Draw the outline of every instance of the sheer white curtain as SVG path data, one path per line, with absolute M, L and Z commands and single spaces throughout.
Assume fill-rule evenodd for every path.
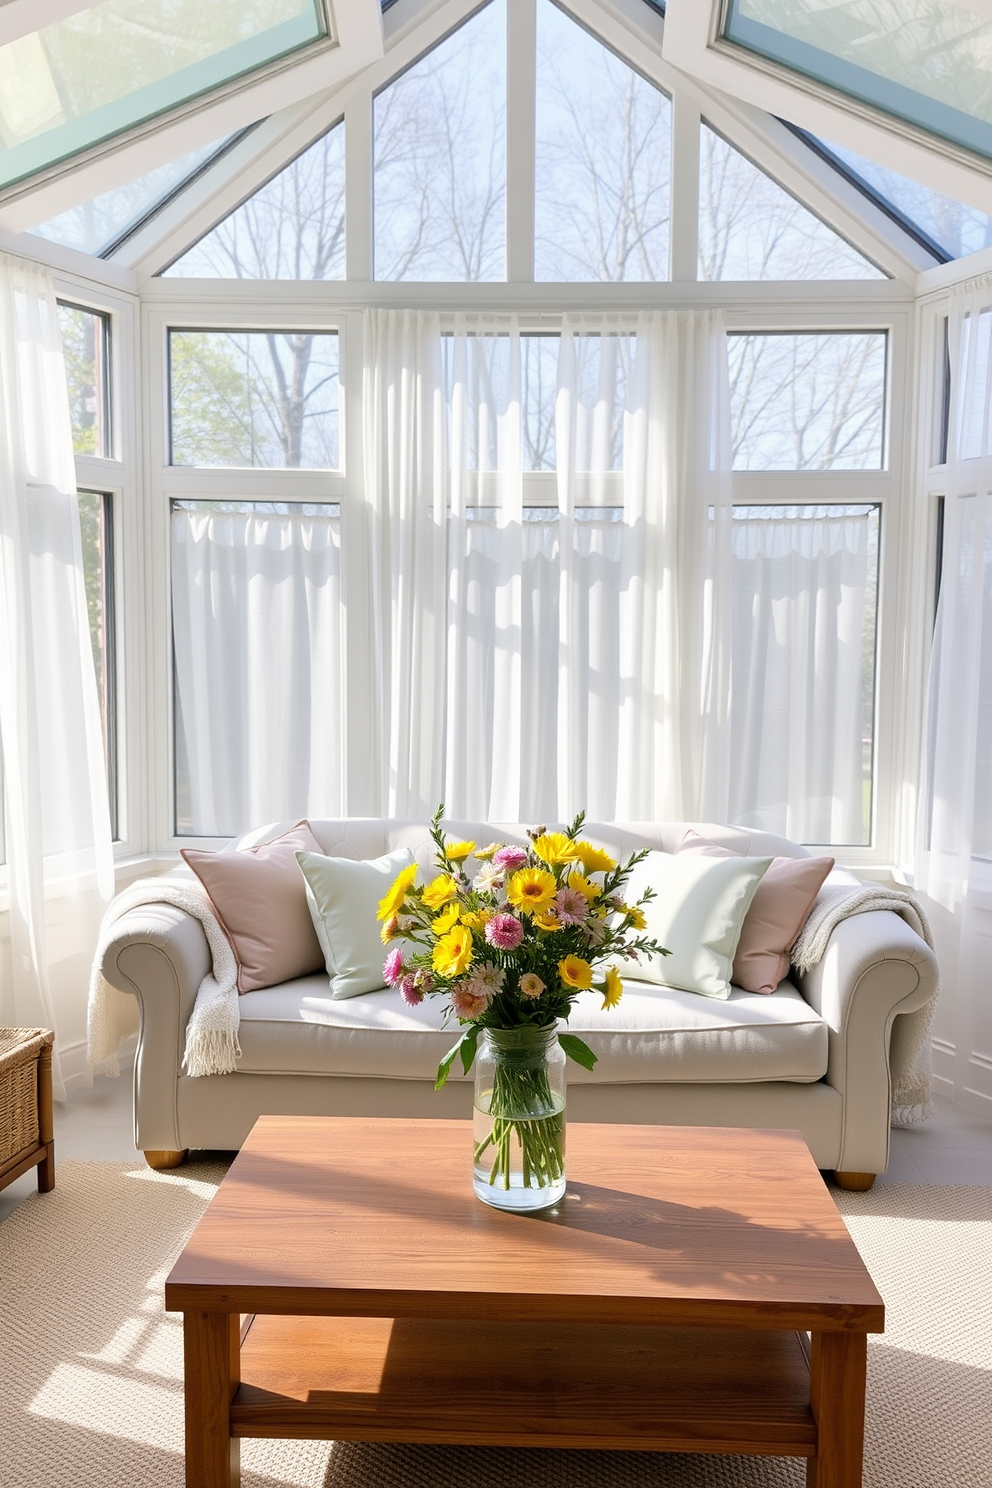
M 182 834 L 232 836 L 263 823 L 307 814 L 337 816 L 343 812 L 341 578 L 340 520 L 336 506 L 283 503 L 175 502 L 172 513 L 172 596 L 175 677 L 177 830 Z
M 810 843 L 858 844 L 869 840 L 870 800 L 865 791 L 870 780 L 875 594 L 878 541 L 877 508 L 866 505 L 845 507 L 739 507 L 733 531 L 733 668 L 731 821 Z
M 0 253 L 0 655 L 0 722 L 5 812 L 5 843 L 10 905 L 11 973 L 0 988 L 0 1022 L 16 1025 L 45 1025 L 61 1031 L 50 978 L 53 960 L 78 964 L 78 985 L 63 990 L 73 999 L 71 1022 L 84 1028 L 88 968 L 104 903 L 114 892 L 109 806 L 99 705 L 87 614 L 68 396 L 55 298 L 49 273 L 35 265 Z M 56 881 L 60 898 L 57 952 L 46 918 L 45 901 Z M 55 1092 L 65 1097 L 56 1044 Z
M 985 828 L 990 795 L 988 727 L 992 685 L 992 278 L 960 288 L 952 298 L 948 320 L 951 379 L 946 466 L 941 587 L 933 641 L 927 703 L 926 780 L 923 793 L 917 868 L 917 885 L 947 909 L 956 912 L 967 900 L 976 859 L 992 858 Z
M 429 816 L 442 796 L 446 587 L 445 548 L 448 490 L 446 471 L 446 417 L 440 325 L 437 315 L 420 312 L 366 311 L 364 321 L 364 479 L 371 520 L 374 667 L 376 738 L 368 742 L 379 764 L 380 810 L 388 816 Z
M 602 819 L 710 814 L 724 820 L 728 787 L 730 434 L 725 330 L 719 314 L 565 320 L 559 337 L 522 328 L 514 317 L 460 316 L 442 330 L 436 318 L 382 311 L 367 319 L 367 386 L 373 390 L 366 470 L 376 532 L 381 740 L 388 771 L 387 803 L 392 810 L 421 811 L 443 796 L 451 814 L 488 819 L 565 819 L 581 806 Z
M 936 903 L 932 910 L 942 981 L 942 996 L 936 1012 L 935 1043 L 942 1076 L 952 1083 L 957 1101 L 985 1111 L 992 1093 L 986 1052 L 992 1038 L 992 1004 L 988 996 L 988 949 L 992 923 L 989 908 L 992 885 L 992 277 L 986 277 L 952 292 L 948 318 L 950 385 L 941 583 L 930 665 L 915 884 Z

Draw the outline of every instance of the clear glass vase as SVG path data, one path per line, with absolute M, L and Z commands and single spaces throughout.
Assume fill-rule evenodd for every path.
M 489 1206 L 516 1211 L 532 1211 L 558 1203 L 565 1191 L 565 1055 L 558 1043 L 555 1027 L 524 1026 L 505 1030 L 485 1029 L 480 1036 L 475 1064 L 473 1189 L 478 1197 Z

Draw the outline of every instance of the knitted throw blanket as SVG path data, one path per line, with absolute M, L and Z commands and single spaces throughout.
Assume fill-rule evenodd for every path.
M 912 896 L 900 890 L 875 884 L 851 885 L 827 883 L 821 890 L 811 912 L 790 953 L 792 963 L 800 973 L 806 973 L 823 958 L 832 931 L 839 922 L 851 915 L 885 909 L 897 913 L 933 950 L 933 937 L 925 914 Z M 895 1018 L 891 1037 L 890 1062 L 892 1081 L 892 1124 L 896 1126 L 914 1125 L 933 1116 L 931 1038 L 934 999 L 918 1010 Z
M 202 979 L 187 1028 L 183 1067 L 191 1077 L 234 1072 L 241 1051 L 238 1039 L 239 1016 L 236 961 L 229 941 L 218 923 L 207 895 L 198 882 L 155 877 L 137 881 L 119 894 L 109 907 L 102 924 L 90 982 L 88 1012 L 88 1058 L 94 1072 L 118 1076 L 120 1043 L 136 1028 L 136 1000 L 112 987 L 101 975 L 99 967 L 118 920 L 131 909 L 156 902 L 173 905 L 202 923 L 212 958 L 212 970 Z

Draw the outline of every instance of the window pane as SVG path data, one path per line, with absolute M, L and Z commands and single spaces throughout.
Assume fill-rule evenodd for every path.
M 735 507 L 733 526 L 733 602 L 731 822 L 774 832 L 808 844 L 867 845 L 871 840 L 879 514 L 877 506 Z
M 539 0 L 538 15 L 535 277 L 539 280 L 643 281 L 669 278 L 671 100 L 548 0 Z
M 142 175 L 138 178 L 68 210 L 30 229 L 33 234 L 96 255 L 108 252 L 204 166 L 225 149 L 228 141 L 216 141 Z
M 992 95 L 989 62 L 992 22 L 980 18 L 981 5 L 955 0 L 834 0 L 729 0 L 723 34 L 739 45 L 915 125 L 992 157 Z
M 504 0 L 494 0 L 381 92 L 374 100 L 374 234 L 375 278 L 382 280 L 495 280 L 505 278 L 505 172 L 506 28 Z
M 699 278 L 706 281 L 876 279 L 886 276 L 823 222 L 713 130 L 703 124 L 700 137 Z
M 992 372 L 992 309 L 983 309 L 977 315 L 970 313 L 963 318 L 960 331 L 961 345 L 958 355 L 958 366 L 968 366 L 968 376 L 962 379 L 963 387 L 955 406 L 954 451 L 959 458 L 972 459 L 981 456 L 988 447 L 988 430 L 990 379 Z M 948 444 L 945 440 L 944 459 L 948 454 Z
M 199 277 L 316 280 L 342 279 L 345 274 L 344 196 L 344 123 L 331 129 L 225 219 L 164 272 L 168 277 Z
M 105 0 L 0 47 L 0 185 L 16 181 L 92 146 L 315 41 L 325 30 L 320 9 L 312 0 L 132 0 Z
M 879 196 L 913 227 L 930 239 L 952 260 L 992 246 L 992 216 L 870 160 L 843 146 L 820 140 L 820 144 L 874 193 Z
M 100 705 L 108 779 L 113 837 L 117 838 L 117 770 L 116 673 L 112 498 L 108 494 L 81 490 L 78 495 L 84 579 L 90 633 Z
M 109 316 L 59 301 L 58 312 L 66 368 L 74 449 L 76 453 L 109 457 L 111 453 L 109 410 Z
M 176 823 L 177 835 L 233 836 L 263 822 L 307 815 L 337 816 L 343 813 L 340 510 L 335 504 L 174 501 L 171 515 Z
M 187 466 L 261 468 L 339 468 L 338 395 L 339 350 L 337 333 L 174 331 L 170 331 L 171 464 Z
M 865 470 L 882 468 L 884 452 L 886 359 L 886 333 L 731 334 L 729 352 L 734 470 Z

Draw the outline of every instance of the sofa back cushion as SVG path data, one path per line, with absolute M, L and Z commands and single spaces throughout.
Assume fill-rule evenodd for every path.
M 771 994 L 788 974 L 790 949 L 800 932 L 824 881 L 834 866 L 833 857 L 775 857 L 759 883 L 743 923 L 733 965 L 732 983 L 748 991 Z M 690 854 L 710 858 L 727 858 L 734 855 L 727 849 L 690 829 L 678 849 L 678 855 Z
M 305 885 L 296 860 L 296 851 L 319 851 L 319 846 L 305 819 L 275 839 L 254 846 L 217 852 L 181 848 L 182 857 L 204 886 L 219 922 L 231 942 L 238 965 L 238 991 L 244 993 L 272 986 L 319 970 L 324 960 L 307 905 Z

